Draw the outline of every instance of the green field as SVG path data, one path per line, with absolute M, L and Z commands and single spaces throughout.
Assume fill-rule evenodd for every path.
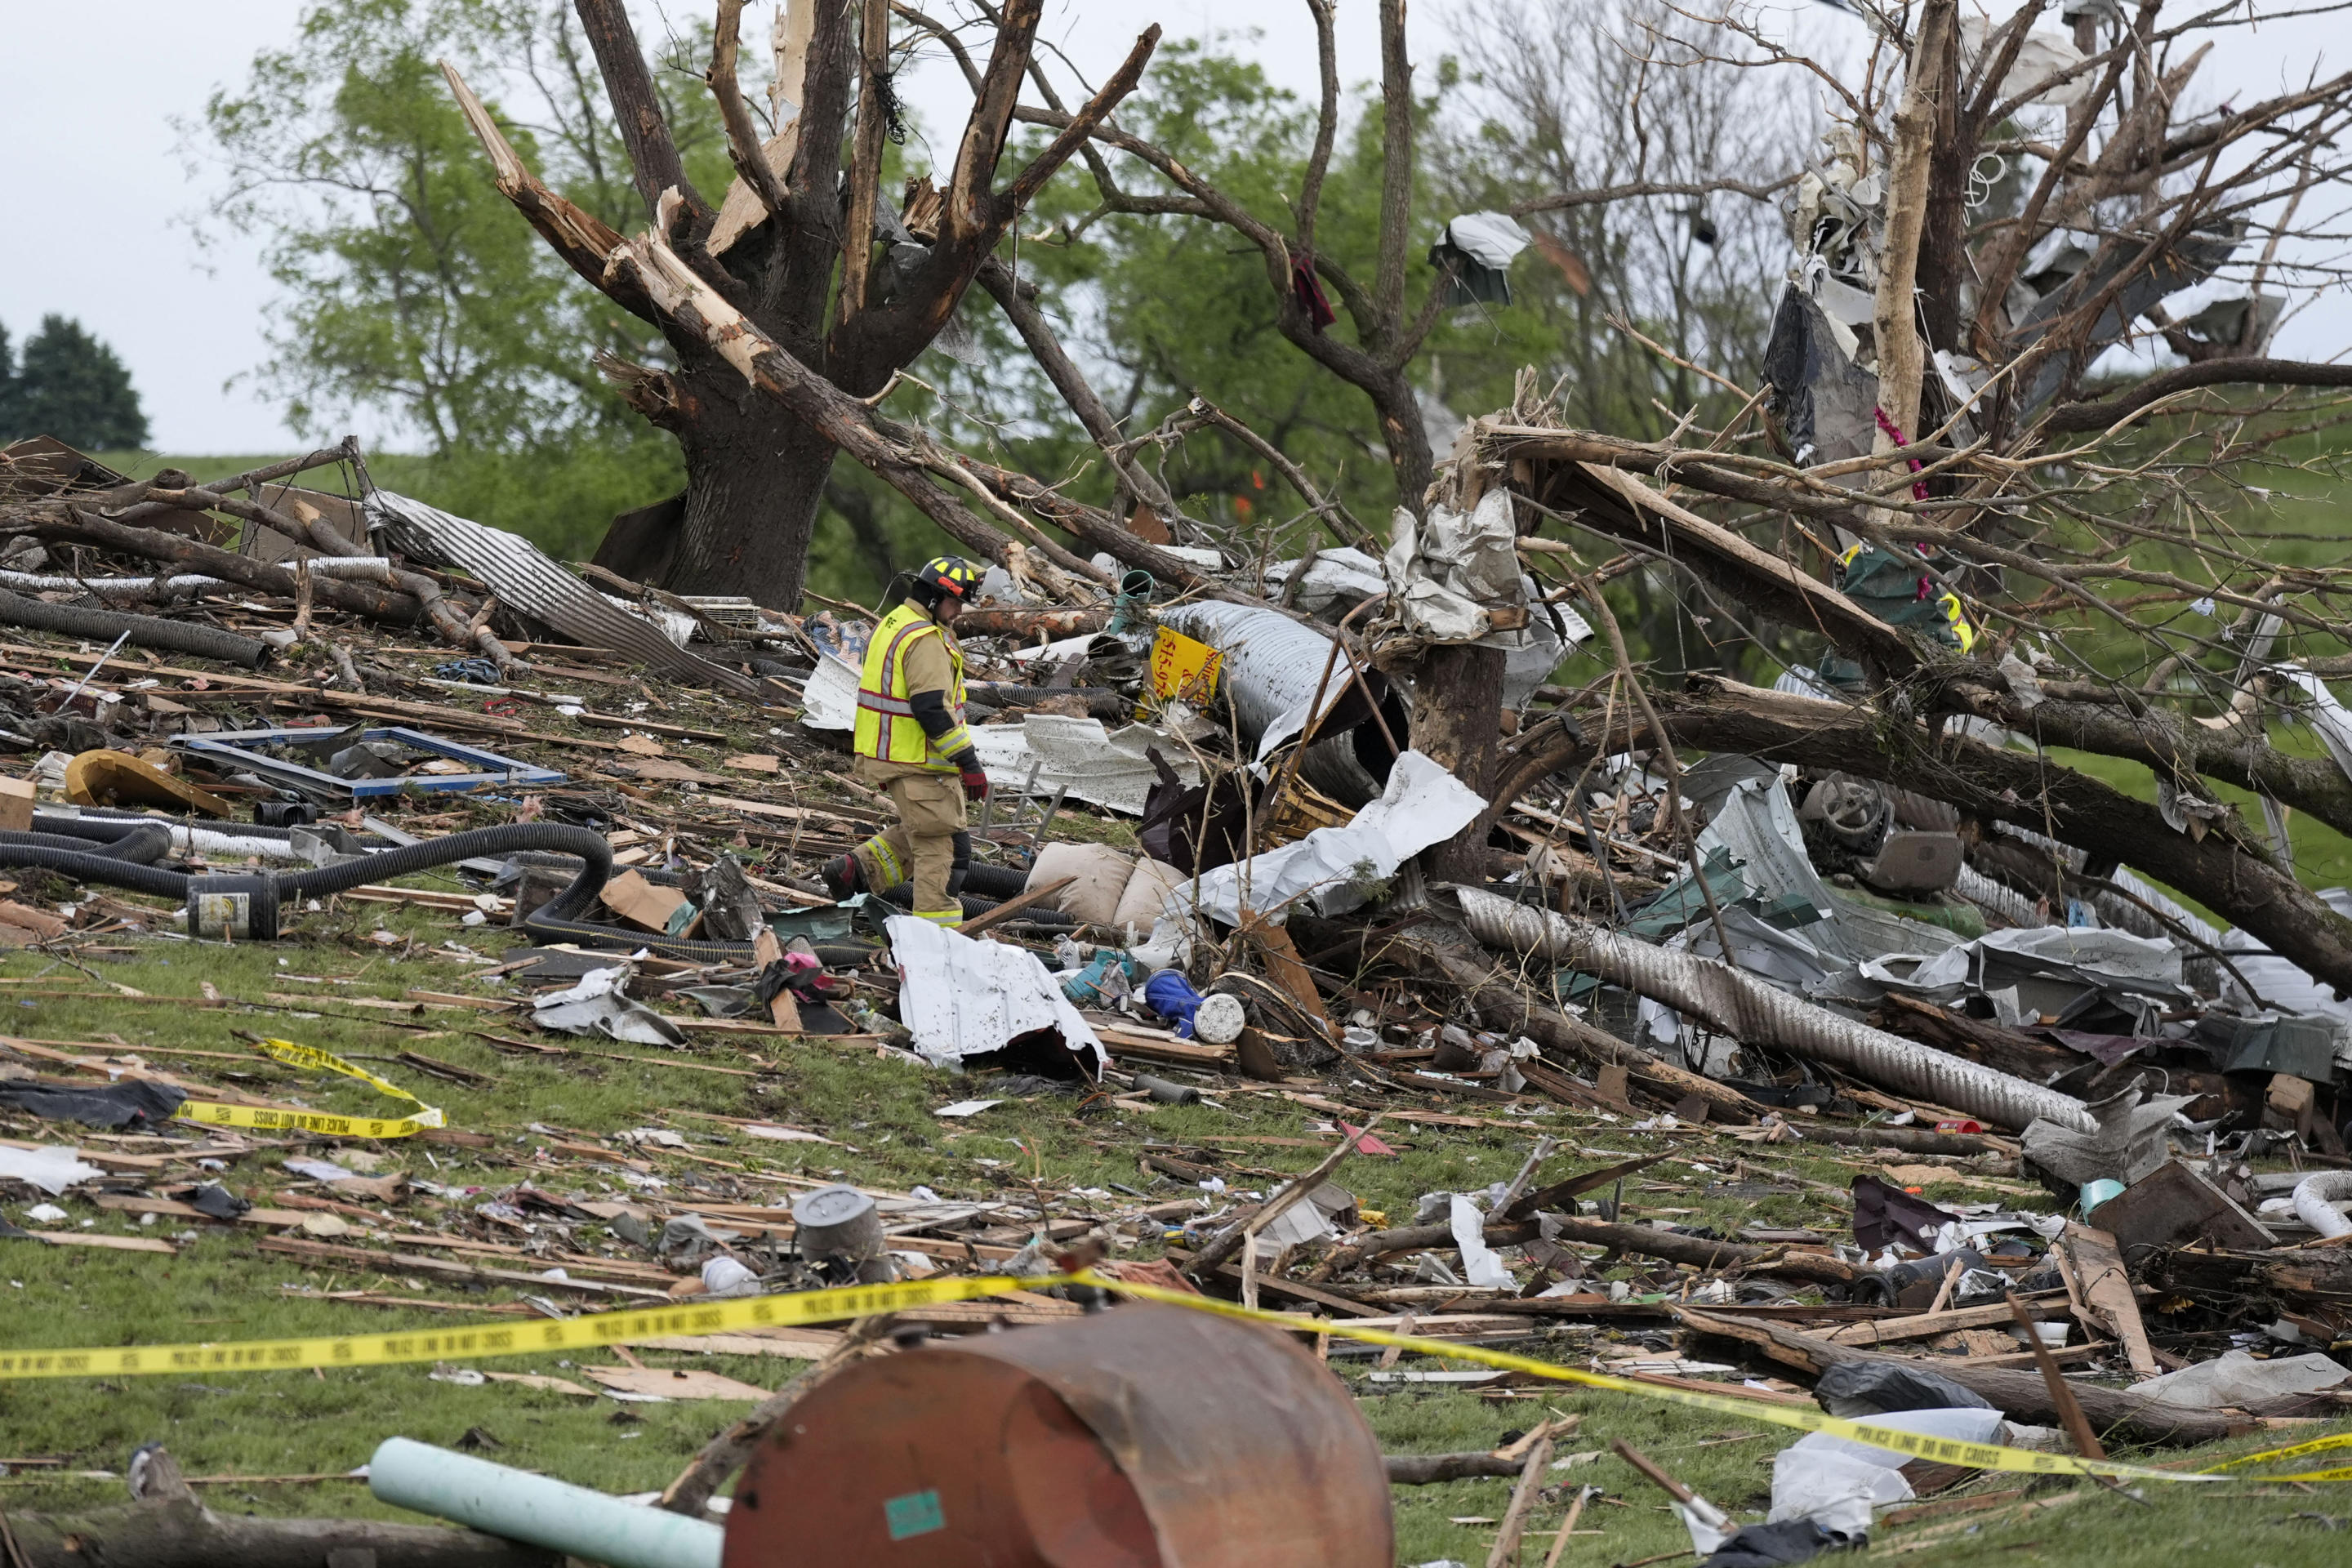
M 619 1196 L 625 1189 L 577 1156 L 541 1157 L 551 1127 L 578 1141 L 651 1124 L 683 1131 L 698 1154 L 742 1165 L 747 1192 L 782 1173 L 904 1190 L 921 1182 L 946 1196 L 1026 1196 L 1032 1190 L 1148 1184 L 1133 1149 L 1146 1140 L 1196 1151 L 1227 1133 L 1303 1135 L 1314 1115 L 1263 1092 L 1133 1115 L 1085 1111 L 1056 1095 L 1003 1104 L 965 1125 L 940 1121 L 931 1109 L 986 1088 L 851 1049 L 804 1044 L 772 1052 L 773 1069 L 747 1079 L 693 1070 L 687 1062 L 745 1066 L 744 1053 L 708 1044 L 681 1054 L 613 1045 L 640 1062 L 505 1055 L 471 1033 L 467 1015 L 440 1011 L 398 1027 L 352 1003 L 419 990 L 490 994 L 461 964 L 420 954 L 394 963 L 370 936 L 380 928 L 416 937 L 420 951 L 451 934 L 446 916 L 352 904 L 297 919 L 288 942 L 226 949 L 152 941 L 92 965 L 103 984 L 132 986 L 142 998 L 58 995 L 95 987 L 42 955 L 19 952 L 0 963 L 16 1035 L 61 1042 L 117 1039 L 169 1070 L 328 1110 L 377 1114 L 383 1102 L 369 1089 L 252 1057 L 237 1030 L 291 1038 L 355 1058 L 444 1108 L 453 1127 L 494 1137 L 489 1149 L 391 1144 L 387 1170 L 496 1193 L 525 1180 L 565 1195 Z M 331 1475 L 362 1463 L 383 1436 L 499 1444 L 487 1457 L 619 1493 L 660 1488 L 739 1406 L 688 1403 L 619 1405 L 506 1384 L 457 1386 L 410 1365 L 297 1373 L 222 1373 L 0 1384 L 0 1457 L 51 1457 L 118 1476 L 137 1444 L 161 1439 L 195 1478 Z M 259 1253 L 250 1228 L 207 1225 L 173 1256 L 0 1243 L 10 1348 L 127 1344 L 446 1328 L 463 1316 L 306 1300 L 295 1292 L 359 1289 L 462 1303 L 466 1292 L 395 1268 L 314 1268 Z M 1472 1394 L 1363 1384 L 1362 1407 L 1391 1453 L 1488 1447 L 1550 1411 L 1581 1417 L 1559 1454 L 1601 1452 L 1559 1478 L 1607 1489 L 1561 1561 L 1578 1567 L 1639 1561 L 1686 1544 L 1662 1496 L 1607 1450 L 1613 1436 L 1633 1441 L 1727 1509 L 1760 1510 L 1769 1496 L 1771 1457 L 1794 1433 L 1580 1390 L 1493 1405 Z M 2237 1483 L 2136 1489 L 2146 1500 L 2043 1483 L 2031 1496 L 2068 1506 L 1964 1521 L 1921 1562 L 2083 1562 L 2105 1553 L 2182 1564 L 2323 1564 L 2338 1550 L 2309 1516 L 2338 1510 L 2332 1489 L 2316 1495 Z M 1553 1113 L 1516 1130 L 1391 1129 L 1401 1158 L 1352 1161 L 1342 1175 L 1364 1206 L 1408 1215 L 1422 1192 L 1475 1189 L 1515 1173 L 1538 1127 L 1564 1138 L 1548 1177 L 1665 1142 L 1587 1115 Z M 1732 1144 L 1702 1134 L 1671 1139 L 1678 1157 L 1628 1191 L 1628 1212 L 1694 1224 L 1845 1225 L 1805 1188 L 1740 1196 L 1723 1184 L 1734 1156 L 1781 1176 L 1846 1185 L 1862 1163 Z M 1450 1521 L 1500 1516 L 1509 1487 L 1493 1479 L 1398 1489 L 1400 1562 L 1483 1561 L 1492 1527 Z M 277 1514 L 386 1513 L 359 1484 L 243 1480 L 199 1488 L 215 1509 Z M 120 1482 L 53 1477 L 27 1468 L 0 1481 L 8 1510 L 63 1510 L 120 1500 Z M 696 1111 L 780 1121 L 856 1146 L 727 1143 Z M 797 1363 L 643 1352 L 648 1365 L 698 1365 L 772 1387 Z M 1536 1342 L 1532 1352 L 1575 1365 L 1643 1336 L 1567 1329 Z M 406 1049 L 488 1076 L 489 1086 L 463 1089 L 383 1059 Z M 73 1224 L 122 1235 L 171 1236 L 183 1222 L 145 1226 L 68 1197 Z M 264 1202 L 285 1175 L 267 1154 L 244 1159 L 225 1180 Z M 708 1175 L 709 1167 L 654 1148 L 636 1152 L 673 1183 Z M 1303 1169 L 1308 1152 L 1278 1148 L 1243 1172 Z M 498 1368 L 567 1376 L 567 1358 L 524 1356 Z M 432 1223 L 441 1202 L 413 1192 L 391 1214 Z M 1928 1186 L 1927 1196 L 1955 1203 L 1984 1195 L 1962 1181 Z M 316 1005 L 236 1005 L 272 994 L 319 993 Z M 1056 1205 L 1055 1214 L 1115 1209 L 1116 1200 Z M 2263 1447 L 2249 1438 L 2200 1458 Z M 1988 1476 L 1970 1493 L 2011 1489 Z

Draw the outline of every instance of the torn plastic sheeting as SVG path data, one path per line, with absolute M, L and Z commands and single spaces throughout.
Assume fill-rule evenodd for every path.
M 1476 643 L 1498 629 L 1492 610 L 1525 611 L 1525 599 L 1509 490 L 1498 488 L 1489 490 L 1466 517 L 1442 505 L 1432 507 L 1424 520 L 1400 506 L 1392 516 L 1392 542 L 1381 563 L 1400 622 L 1406 630 L 1439 643 Z
M 1146 752 L 1154 746 L 1178 753 L 1172 764 L 1186 788 L 1199 784 L 1201 773 L 1190 755 L 1169 744 L 1165 735 L 1147 724 L 1130 724 L 1111 731 L 1097 719 L 1031 712 L 1018 724 L 978 724 L 969 731 L 993 788 L 1048 795 L 1066 788 L 1071 797 L 1131 816 L 1142 816 L 1146 796 L 1158 776 Z
M 762 694 L 757 680 L 685 651 L 644 616 L 615 605 L 520 536 L 463 519 L 394 492 L 378 489 L 369 495 L 364 507 L 371 524 L 412 558 L 460 568 L 483 583 L 508 606 L 592 646 L 639 658 L 651 668 L 756 700 Z
M 622 994 L 628 972 L 623 965 L 593 970 L 572 987 L 539 999 L 534 1005 L 533 1021 L 540 1027 L 577 1034 L 601 1033 L 614 1039 L 637 1044 L 683 1047 L 687 1039 L 668 1020 Z
M 894 962 L 901 977 L 900 1017 L 912 1035 L 915 1052 L 935 1064 L 947 1065 L 1001 1050 L 1041 1034 L 1053 1034 L 1072 1056 L 1086 1058 L 1088 1076 L 1098 1078 L 1108 1058 L 1104 1047 L 1037 955 L 1024 949 L 977 939 L 911 916 L 897 914 L 886 923 Z
M 0 1104 L 43 1119 L 68 1120 L 112 1131 L 133 1125 L 154 1126 L 169 1121 L 187 1097 L 184 1090 L 148 1079 L 128 1079 L 102 1086 L 83 1087 L 27 1082 L 0 1082 Z
M 2122 931 L 2054 926 L 1995 931 L 1933 957 L 1912 971 L 1906 987 L 1939 1004 L 1969 993 L 2011 995 L 2015 1015 L 2001 1021 L 2014 1025 L 2027 1014 L 2063 1016 L 2091 993 L 2141 1018 L 2135 1034 L 2155 1034 L 2165 1005 L 2194 1000 L 2183 980 L 2181 950 L 2172 942 L 2135 936 Z
M 63 1193 L 69 1186 L 101 1177 L 105 1173 L 99 1167 L 81 1162 L 73 1147 L 47 1146 L 27 1149 L 0 1146 L 0 1179 L 24 1181 L 55 1196 Z
M 1806 1519 L 1827 1530 L 1855 1537 L 1868 1533 L 1875 1508 L 1907 1500 L 1915 1494 L 1901 1468 L 1910 1458 L 1902 1453 L 1811 1432 L 1774 1457 L 1769 1524 Z M 1964 1407 L 1890 1412 L 1869 1416 L 1871 1424 L 1975 1445 L 1993 1442 L 2003 1421 L 2002 1412 L 1990 1408 Z
M 1787 994 L 1714 961 L 1673 952 L 1544 910 L 1519 904 L 1478 888 L 1453 888 L 1472 933 L 1489 947 L 1521 954 L 1537 953 L 1597 976 L 1608 984 L 1672 1006 L 1712 1030 L 1751 1044 L 1778 1047 L 1842 1068 L 1875 1085 L 2008 1127 L 2021 1128 L 2037 1118 L 2088 1132 L 2095 1124 L 2082 1102 L 2018 1078 L 1877 1029 Z
M 1445 305 L 1453 306 L 1488 302 L 1508 305 L 1511 300 L 1507 271 L 1514 257 L 1530 242 L 1531 236 L 1508 214 L 1489 211 L 1462 215 L 1452 219 L 1428 256 L 1433 265 L 1447 272 Z
M 1507 269 L 1517 254 L 1531 242 L 1531 235 L 1510 215 L 1495 211 L 1480 211 L 1454 216 L 1447 225 L 1445 237 L 1481 265 L 1496 269 Z
M 1269 590 L 1278 594 L 1287 589 L 1292 574 L 1300 571 L 1304 562 L 1304 578 L 1292 600 L 1296 607 L 1315 616 L 1330 609 L 1350 610 L 1364 600 L 1389 592 L 1381 561 L 1350 546 L 1318 550 L 1304 559 L 1276 563 L 1266 568 L 1265 580 Z
M 2082 63 L 2084 57 L 2070 37 L 2056 28 L 2045 26 L 2029 28 L 1994 96 L 2002 102 L 2023 98 L 2030 104 L 2063 108 L 2076 103 L 2095 85 L 2093 73 L 2079 73 L 2066 80 L 2052 82 L 2052 79 Z M 1971 79 L 1996 25 L 1983 12 L 1963 7 L 1958 22 L 1963 79 Z
M 2281 1013 L 2325 1016 L 2352 1024 L 2352 999 L 2339 998 L 2333 987 L 2319 982 L 2298 965 L 2273 952 L 2266 944 L 2239 928 L 2222 934 L 2217 944 L 2259 994 L 2263 1003 Z M 2321 890 L 2317 896 L 2338 914 L 2352 919 L 2352 889 L 2336 888 Z M 2226 970 L 2222 974 L 2222 994 L 2226 1000 L 2251 1008 L 2257 1004 Z
M 1381 795 L 1389 749 L 1350 668 L 1381 702 L 1381 713 L 1400 745 L 1410 745 L 1406 708 L 1389 689 L 1385 677 L 1342 647 L 1335 660 L 1331 635 L 1267 607 L 1213 601 L 1170 606 L 1160 613 L 1160 623 L 1216 648 L 1223 654 L 1223 689 L 1244 739 L 1252 743 L 1258 762 L 1306 727 L 1321 682 L 1320 729 L 1300 764 L 1299 775 L 1313 787 L 1343 805 L 1360 805 Z
M 2348 778 L 2352 778 L 2352 713 L 2316 675 L 2296 665 L 2271 665 L 2270 672 L 2295 685 L 2312 700 L 2308 720 L 2332 759 Z
M 1516 1287 L 1517 1281 L 1496 1254 L 1482 1238 L 1486 1217 L 1472 1198 L 1458 1193 L 1451 1196 L 1449 1224 L 1464 1265 L 1464 1279 L 1469 1286 L 1497 1289 Z
M 1233 865 L 1217 868 L 1171 892 L 1164 909 L 1172 916 L 1199 911 L 1229 925 L 1237 924 L 1244 908 L 1281 922 L 1293 904 L 1307 899 L 1324 915 L 1346 912 L 1368 900 L 1364 882 L 1386 879 L 1415 853 L 1454 836 L 1485 811 L 1486 802 L 1424 754 L 1409 750 L 1398 758 L 1380 799 L 1366 806 L 1345 826 L 1317 828 L 1300 840 Z
M 1765 354 L 1765 374 L 1771 384 L 1774 410 L 1783 422 L 1799 465 L 1824 464 L 1868 454 L 1875 439 L 1876 377 L 1853 363 L 1854 334 L 1799 284 L 1792 282 L 1782 293 Z
M 1812 1389 L 1817 1402 L 1832 1415 L 1846 1419 L 1871 1420 L 1885 1413 L 1923 1409 L 1995 1408 L 1984 1396 L 1928 1368 L 1891 1361 L 1841 1362 L 1823 1371 Z
M 2131 1392 L 2180 1406 L 2203 1409 L 2231 1407 L 2251 1409 L 2268 1401 L 2313 1393 L 2341 1384 L 2352 1373 L 2327 1355 L 2316 1352 L 2259 1361 L 2242 1349 L 2233 1349 L 2217 1358 L 2136 1384 Z

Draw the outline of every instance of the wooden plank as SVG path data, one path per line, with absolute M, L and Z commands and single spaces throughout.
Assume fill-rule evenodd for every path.
M 1234 1061 L 1234 1053 L 1232 1046 L 1217 1047 L 1169 1038 L 1155 1037 L 1129 1031 L 1096 1025 L 1097 1036 L 1115 1056 L 1130 1056 L 1183 1065 L 1220 1069 Z
M 47 1244 L 90 1247 L 116 1250 L 176 1255 L 177 1248 L 169 1242 L 155 1238 L 118 1236 L 79 1231 L 36 1231 L 24 1233 Z
M 1386 1318 L 1390 1316 L 1380 1308 L 1318 1289 L 1300 1282 L 1260 1273 L 1255 1281 L 1258 1291 L 1309 1302 L 1350 1318 Z M 1220 1264 L 1213 1271 L 1217 1277 L 1239 1286 L 1243 1277 L 1241 1268 L 1232 1264 Z
M 2137 1300 L 2114 1237 L 2105 1232 L 2070 1219 L 2061 1241 L 2086 1307 L 2112 1337 L 2123 1345 L 2137 1375 L 2144 1378 L 2163 1372 L 2147 1339 Z
M 2106 1454 L 2071 1387 L 2060 1374 L 2058 1363 L 2039 1334 L 2035 1321 L 2023 1302 L 2012 1293 L 2008 1300 L 2018 1326 L 2024 1331 L 2029 1352 L 2038 1365 L 2063 1428 L 2068 1433 L 2080 1457 L 2094 1460 L 2105 1460 Z
M 91 1201 L 101 1209 L 135 1214 L 152 1214 L 173 1218 L 215 1219 L 194 1206 L 173 1200 L 109 1193 L 88 1194 Z M 279 1227 L 299 1225 L 305 1215 L 292 1209 L 256 1207 L 236 1216 L 235 1223 L 264 1226 Z
M 1822 1336 L 1840 1344 L 1864 1346 L 1928 1338 L 1960 1330 L 1996 1327 L 2012 1322 L 2012 1310 L 2004 1302 L 1850 1324 Z M 2068 1315 L 2064 1307 L 2047 1306 L 2036 1313 L 2043 1321 L 2057 1321 Z M 2026 1298 L 2029 1302 L 2048 1303 L 2065 1292 L 2054 1290 Z
M 322 1263 L 356 1263 L 388 1273 L 401 1271 L 434 1274 L 447 1278 L 494 1281 L 537 1292 L 563 1291 L 589 1295 L 620 1295 L 652 1301 L 669 1302 L 667 1292 L 617 1283 L 600 1283 L 575 1279 L 555 1279 L 522 1271 L 484 1268 L 408 1253 L 401 1253 L 268 1236 L 257 1243 L 262 1252 L 282 1254 Z
M 1072 876 L 1030 889 L 993 908 L 961 921 L 957 928 L 965 935 L 972 935 L 1049 900 L 1074 883 L 1077 879 Z
M 76 1157 L 84 1162 L 105 1169 L 138 1173 L 162 1173 L 173 1163 L 169 1158 L 159 1156 L 144 1156 L 108 1152 L 83 1146 L 76 1149 Z M 0 1146 L 26 1150 L 55 1146 L 19 1140 L 0 1138 Z
M 583 711 L 573 716 L 574 721 L 587 727 L 639 731 L 646 733 L 717 744 L 728 743 L 730 737 L 719 731 L 646 720 L 641 718 L 605 715 L 591 711 Z
M 405 904 L 458 912 L 484 910 L 477 895 L 384 885 L 365 885 L 345 890 L 340 896 L 360 900 Z M 513 907 L 512 900 L 492 897 L 492 908 L 483 910 L 487 915 L 510 914 Z
M 1244 911 L 1240 931 L 1263 954 L 1274 981 L 1322 1032 L 1327 1044 L 1334 1040 L 1338 1033 L 1306 963 L 1302 960 L 1286 927 Z
M 786 1329 L 674 1336 L 623 1342 L 633 1348 L 727 1355 L 766 1355 L 815 1362 L 839 1346 L 845 1337 L 843 1331 L 807 1329 Z

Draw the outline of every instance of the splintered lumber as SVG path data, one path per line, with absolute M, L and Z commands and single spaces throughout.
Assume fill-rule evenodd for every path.
M 2058 1426 L 2062 1416 L 2039 1372 L 2006 1367 L 1983 1367 L 1954 1357 L 1910 1358 L 1859 1349 L 1771 1322 L 1729 1317 L 1668 1304 L 1675 1320 L 1702 1334 L 1747 1343 L 1773 1360 L 1811 1375 L 1845 1361 L 1894 1361 L 1926 1366 L 1974 1391 L 2014 1420 Z M 2092 1426 L 2119 1441 L 2177 1446 L 2201 1445 L 2252 1428 L 2250 1421 L 2162 1402 L 2147 1396 L 2084 1384 L 2069 1387 Z
M 1029 889 L 988 910 L 961 921 L 958 929 L 967 935 L 975 934 L 1018 913 L 1051 900 L 1076 880 L 1076 877 L 1067 877 Z
M 1961 1330 L 1988 1328 L 2011 1321 L 2011 1311 L 2006 1302 L 1968 1307 L 1843 1325 L 1823 1336 L 1835 1343 L 1865 1347 L 1888 1342 L 1926 1339 Z M 2068 1315 L 2063 1305 L 2052 1310 L 2036 1310 L 2042 1321 L 2058 1321 Z M 2043 1301 L 2062 1292 L 2041 1292 L 2032 1300 Z
M 1651 1227 L 1573 1216 L 1556 1218 L 1552 1240 L 1601 1246 L 1706 1269 L 1735 1270 L 1827 1283 L 1850 1284 L 1860 1271 L 1853 1266 L 1829 1255 L 1698 1237 Z M 1325 1278 L 1359 1261 L 1391 1253 L 1453 1248 L 1455 1244 L 1451 1225 L 1434 1224 L 1386 1230 L 1360 1237 L 1317 1271 Z M 1527 1243 L 1543 1235 L 1539 1223 L 1489 1221 L 1483 1237 L 1491 1247 Z
M 2124 1347 L 2137 1376 L 2158 1376 L 2163 1370 L 2149 1343 L 2130 1279 L 2120 1258 L 2115 1238 L 2107 1232 L 2069 1220 L 2060 1244 L 2080 1289 L 2085 1309 Z
M 2023 1330 L 2027 1343 L 2052 1404 L 2081 1458 L 2102 1461 L 2107 1457 L 2078 1401 L 2038 1331 L 2037 1322 L 2013 1291 L 2006 1299 L 2019 1326 Z

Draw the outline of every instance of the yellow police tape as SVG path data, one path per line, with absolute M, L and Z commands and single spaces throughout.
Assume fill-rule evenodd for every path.
M 0 1352 L 0 1380 L 94 1375 L 350 1367 L 541 1353 L 656 1338 L 832 1322 L 1055 1285 L 1091 1284 L 1133 1298 L 1305 1331 L 1325 1333 L 1852 1440 L 1942 1463 L 2028 1474 L 2084 1474 L 2135 1480 L 2194 1481 L 2225 1478 L 1945 1439 L 1827 1415 L 1811 1410 L 1642 1383 L 1451 1342 L 1259 1310 L 1191 1294 L 1083 1273 L 1036 1278 L 950 1278 L 640 1309 L 578 1317 L 359 1336 Z M 2278 1452 L 2289 1456 L 2326 1444 Z
M 2340 1434 L 2305 1443 L 2238 1457 L 2210 1467 L 2203 1473 L 2210 1475 L 2252 1464 L 2279 1461 L 2352 1447 L 2352 1434 Z M 2352 1467 L 2289 1475 L 2238 1478 L 2263 1481 L 2309 1481 L 2352 1479 Z
M 1080 1276 L 1080 1281 L 1099 1284 L 1129 1296 L 1237 1318 L 1409 1350 L 1540 1377 L 1834 1436 L 1942 1463 L 2007 1472 L 2092 1475 L 2126 1479 L 2175 1481 L 2219 1479 L 2222 1478 L 1948 1439 L 1841 1418 L 1801 1407 L 1706 1394 L 1580 1370 L 1513 1354 L 1429 1338 L 1361 1328 L 1343 1321 L 1311 1320 L 1255 1310 L 1202 1296 L 1133 1283 Z
M 398 1118 L 358 1118 L 294 1110 L 238 1106 L 191 1100 L 181 1104 L 173 1118 L 199 1125 L 237 1128 L 263 1131 L 304 1131 L 331 1136 L 383 1139 L 400 1138 L 445 1125 L 442 1110 L 425 1104 L 409 1091 L 331 1053 L 285 1040 L 267 1039 L 255 1042 L 263 1053 L 288 1065 L 330 1071 L 362 1081 L 387 1095 L 418 1107 L 415 1112 Z
M 350 1367 L 541 1353 L 647 1339 L 842 1321 L 1001 1294 L 1008 1290 L 1073 1282 L 1071 1276 L 1040 1279 L 1003 1277 L 955 1278 L 680 1304 L 583 1316 L 357 1336 L 47 1351 L 0 1352 L 0 1380 L 94 1375 Z
M 2091 1476 L 2142 1481 L 2186 1482 L 2237 1479 L 2263 1483 L 2352 1479 L 2352 1468 L 2285 1475 L 2225 1477 L 2221 1470 L 2352 1447 L 2352 1433 L 2233 1458 L 2195 1473 L 1942 1438 L 1826 1415 L 1814 1410 L 1641 1382 L 1452 1342 L 1247 1308 L 1210 1298 L 1083 1272 L 1051 1276 L 947 1278 L 646 1308 L 569 1318 L 368 1335 L 169 1345 L 0 1352 L 0 1381 L 58 1377 L 368 1366 L 532 1354 L 661 1338 L 834 1322 L 1059 1285 L 1090 1285 L 1137 1299 L 1302 1331 L 1360 1341 L 1845 1439 L 1937 1462 L 2009 1473 Z

